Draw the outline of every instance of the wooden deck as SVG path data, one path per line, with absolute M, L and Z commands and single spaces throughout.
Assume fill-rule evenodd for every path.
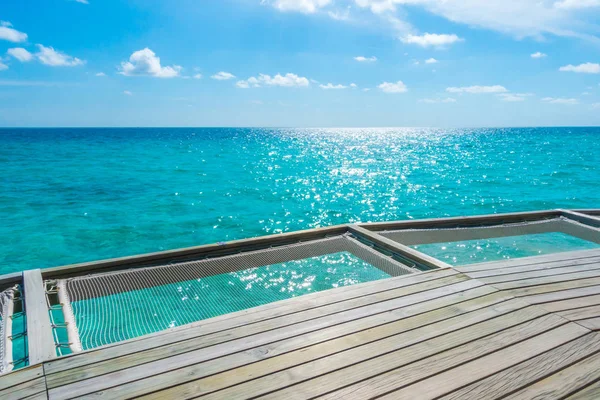
M 0 399 L 40 398 L 61 399 L 76 398 L 235 399 L 240 398 L 303 399 L 307 398 L 352 399 L 384 398 L 395 399 L 437 398 L 452 399 L 489 399 L 494 398 L 527 399 L 557 398 L 592 399 L 600 397 L 600 316 L 600 249 L 442 269 L 321 292 L 199 322 L 194 324 L 50 361 L 0 377 Z

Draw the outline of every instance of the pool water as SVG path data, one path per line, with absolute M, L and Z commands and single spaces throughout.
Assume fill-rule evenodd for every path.
M 83 349 L 88 349 L 217 316 L 277 301 L 334 288 L 386 278 L 390 276 L 346 251 L 316 257 L 292 261 L 197 279 L 102 297 L 73 302 L 72 306 Z
M 502 237 L 498 238 L 439 243 L 411 246 L 415 249 L 452 265 L 461 265 L 515 258 L 540 255 L 561 252 L 600 248 L 599 244 L 587 241 L 559 232 Z

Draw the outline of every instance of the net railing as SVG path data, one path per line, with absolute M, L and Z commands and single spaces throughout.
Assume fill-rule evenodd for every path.
M 76 277 L 51 282 L 57 289 L 71 350 L 75 352 L 120 341 L 208 318 L 316 291 L 416 272 L 417 271 L 377 251 L 347 234 L 338 236 L 202 260 Z
M 14 311 L 14 304 L 15 296 L 18 292 L 18 287 L 13 287 L 0 292 L 0 374 L 2 374 L 10 371 L 14 368 L 13 353 L 13 326 L 12 322 Z

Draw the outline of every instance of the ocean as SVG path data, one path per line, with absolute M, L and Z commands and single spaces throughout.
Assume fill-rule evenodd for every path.
M 600 208 L 600 128 L 431 129 L 427 128 L 317 129 L 200 128 L 58 129 L 0 129 L 0 274 L 169 249 L 350 222 L 362 222 L 482 214 L 556 208 Z M 504 248 L 502 258 L 512 255 Z

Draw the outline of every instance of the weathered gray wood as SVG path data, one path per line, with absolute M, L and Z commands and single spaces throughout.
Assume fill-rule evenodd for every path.
M 502 260 L 470 264 L 452 267 L 464 273 L 481 272 L 496 270 L 505 270 L 509 272 L 510 268 L 537 265 L 545 263 L 552 263 L 564 261 L 569 262 L 576 260 L 582 260 L 587 258 L 600 256 L 600 248 L 598 249 L 592 249 L 563 252 L 534 256 L 524 257 Z
M 550 276 L 556 276 L 557 279 L 566 274 L 570 274 L 580 272 L 596 271 L 600 270 L 600 262 L 595 262 L 597 263 L 582 265 L 573 265 L 556 268 L 546 269 L 542 269 L 517 273 L 476 278 L 486 283 L 493 285 L 500 283 L 520 281 L 527 279 L 538 278 Z M 473 278 L 474 278 L 471 274 L 467 274 Z
M 188 261 L 200 259 L 206 257 L 214 257 L 246 251 L 293 243 L 302 240 L 318 239 L 331 235 L 338 235 L 347 232 L 347 225 L 333 226 L 278 234 L 211 244 L 186 248 L 104 260 L 44 269 L 42 273 L 44 279 L 52 279 L 76 276 L 92 273 L 111 271 Z
M 446 395 L 440 398 L 446 400 L 478 400 L 486 398 L 499 398 L 519 390 L 568 366 L 600 350 L 600 336 L 595 333 L 590 333 L 572 341 L 550 350 L 540 355 L 478 381 Z
M 556 292 L 572 289 L 596 286 L 600 285 L 600 278 L 598 277 L 566 281 L 558 282 L 520 288 L 507 289 L 508 292 L 517 297 L 521 297 L 547 293 Z
M 572 232 L 575 230 L 568 220 L 556 218 L 557 219 L 549 219 L 529 224 L 505 224 L 490 226 L 478 226 L 464 227 L 459 229 L 451 228 L 387 230 L 380 233 L 393 240 L 409 246 L 418 245 L 475 240 L 480 240 L 500 237 L 530 235 L 551 232 Z
M 459 388 L 475 380 L 481 379 L 527 360 L 588 333 L 588 331 L 575 324 L 570 323 L 548 332 L 504 348 L 500 351 L 482 357 L 450 370 L 443 372 L 417 384 L 409 386 L 381 398 L 384 399 L 414 399 L 417 394 L 423 398 L 432 398 L 440 396 Z
M 569 310 L 555 312 L 564 318 L 568 319 L 572 321 L 576 321 L 584 319 L 600 318 L 600 305 L 595 305 L 593 306 L 585 307 Z
M 459 304 L 461 293 L 403 308 L 402 319 L 371 327 L 361 324 L 360 328 L 355 322 L 344 324 L 312 334 L 287 340 L 298 347 L 291 348 L 285 341 L 253 349 L 248 352 L 235 354 L 137 381 L 127 385 L 104 390 L 98 396 L 106 398 L 118 398 L 126 395 L 139 396 L 148 393 L 150 398 L 185 398 L 189 395 L 198 396 L 263 376 L 313 360 L 377 341 L 373 346 L 381 351 L 381 347 L 390 342 L 402 343 L 404 347 L 511 312 L 527 307 L 526 303 L 517 300 L 501 301 L 507 299 L 497 292 L 485 296 L 470 299 L 474 293 Z M 351 324 L 355 325 L 352 332 L 348 332 L 347 327 Z M 465 293 L 465 295 L 482 290 L 478 288 Z M 335 339 L 322 342 L 326 337 Z M 168 387 L 165 391 L 155 392 Z M 349 335 L 340 336 L 341 332 Z
M 43 376 L 43 370 L 42 366 L 38 364 L 38 365 L 26 367 L 6 374 L 0 375 L 0 389 L 6 389 L 19 384 L 39 378 Z
M 558 217 L 562 215 L 560 211 L 556 210 L 546 210 L 544 211 L 524 212 L 470 216 L 453 217 L 429 219 L 368 223 L 360 224 L 361 227 L 374 231 L 408 229 L 454 228 L 476 226 L 487 226 L 499 224 L 535 221 Z
M 522 273 L 524 272 L 543 271 L 572 266 L 577 266 L 584 267 L 600 263 L 600 255 L 592 257 L 580 259 L 574 259 L 562 260 L 554 262 L 543 262 L 521 266 L 490 269 L 473 272 L 465 271 L 460 267 L 454 269 L 461 271 L 474 279 L 478 279 L 486 277 L 497 277 Z
M 23 271 L 23 278 L 25 309 L 27 317 L 27 330 L 28 346 L 29 364 L 34 365 L 56 357 L 56 350 L 48 310 L 45 292 L 45 289 L 40 269 Z
M 596 284 L 588 287 L 582 287 L 566 288 L 552 292 L 536 294 L 531 294 L 524 299 L 531 304 L 539 304 L 543 305 L 545 303 L 560 301 L 564 300 L 575 299 L 586 296 L 596 295 L 600 294 L 600 285 Z
M 406 295 L 429 289 L 446 285 L 448 281 L 433 283 L 433 281 L 457 276 L 457 272 L 452 270 L 439 270 L 378 281 L 379 285 L 363 284 L 316 293 L 263 306 L 254 309 L 226 315 L 191 324 L 187 327 L 159 333 L 126 342 L 84 352 L 86 357 L 67 356 L 45 364 L 45 369 L 50 374 L 127 355 L 157 347 L 161 347 L 200 337 L 206 338 L 210 335 L 250 325 L 250 330 L 243 330 L 248 335 L 262 327 L 282 326 L 284 320 L 289 324 L 327 315 L 359 305 L 367 305 L 377 301 L 370 296 L 387 296 L 383 292 L 405 288 L 402 293 Z M 455 282 L 464 281 L 466 277 L 461 277 Z M 427 286 L 415 286 L 427 282 Z
M 561 210 L 562 215 L 567 218 L 580 222 L 584 224 L 598 228 L 600 227 L 600 218 L 592 215 L 588 215 L 574 211 L 568 210 Z
M 256 332 L 248 332 L 249 327 L 243 327 L 236 331 L 217 336 L 212 340 L 204 338 L 188 343 L 180 343 L 176 346 L 158 347 L 115 360 L 95 363 L 84 368 L 76 368 L 52 375 L 46 369 L 48 388 L 55 387 L 70 382 L 76 382 L 61 388 L 61 393 L 68 390 L 71 395 L 82 390 L 87 391 L 101 390 L 108 385 L 112 386 L 140 379 L 151 374 L 172 370 L 262 345 L 294 336 L 311 332 L 331 326 L 425 301 L 446 296 L 451 293 L 468 290 L 482 285 L 476 281 L 469 280 L 421 292 L 357 308 L 331 316 L 321 317 L 282 327 L 272 326 L 269 330 L 261 329 Z M 120 372 L 127 367 L 127 373 Z
M 587 386 L 581 390 L 574 393 L 567 397 L 566 399 L 571 400 L 585 400 L 596 399 L 600 398 L 600 380 L 599 380 Z
M 600 330 L 600 319 L 599 317 L 595 317 L 593 318 L 578 320 L 577 323 L 587 328 L 588 329 L 593 330 L 595 331 Z
M 529 278 L 496 283 L 486 282 L 487 283 L 500 290 L 507 290 L 519 288 L 534 287 L 534 286 L 547 285 L 557 283 L 567 283 L 571 281 L 575 281 L 593 278 L 600 277 L 600 269 L 596 269 L 592 270 L 586 270 L 578 272 L 567 273 L 558 275 L 542 276 L 538 278 Z M 480 279 L 485 282 L 486 279 Z
M 394 352 L 359 363 L 360 360 L 349 359 L 335 371 L 312 379 L 317 368 L 322 369 L 329 365 L 329 361 L 312 365 L 306 364 L 305 368 L 310 367 L 304 374 L 294 373 L 278 377 L 272 376 L 273 383 L 281 387 L 290 381 L 289 375 L 294 381 L 305 380 L 304 382 L 267 395 L 266 399 L 292 399 L 309 398 L 329 393 L 323 398 L 340 399 L 356 398 L 360 399 L 377 397 L 395 389 L 435 374 L 440 371 L 457 366 L 467 361 L 501 349 L 505 347 L 562 325 L 564 320 L 552 315 L 548 315 L 531 320 L 517 317 L 517 312 L 491 320 L 487 323 L 460 330 L 441 337 L 426 341 L 423 345 L 412 346 L 403 351 Z M 236 393 L 256 387 L 261 391 L 269 387 L 262 387 L 259 381 L 252 381 L 247 384 L 231 388 Z M 553 329 L 563 341 L 563 328 Z M 229 393 L 227 389 L 206 398 L 216 398 L 218 393 Z M 507 328 L 499 332 L 498 324 Z M 515 318 L 509 323 L 510 318 Z M 344 366 L 348 368 L 338 369 Z
M 44 377 L 40 377 L 11 387 L 0 391 L 0 399 L 23 399 L 30 396 L 37 395 L 41 393 L 46 393 L 45 381 Z
M 578 391 L 589 384 L 594 382 L 600 378 L 600 352 L 589 357 L 544 379 L 539 381 L 533 385 L 529 386 L 510 396 L 506 399 L 530 399 L 534 398 L 543 399 L 554 399 L 562 397 Z
M 389 250 L 397 253 L 410 260 L 412 260 L 419 264 L 423 265 L 429 268 L 450 268 L 450 265 L 432 257 L 399 243 L 378 234 L 371 232 L 368 230 L 357 225 L 349 225 L 349 231 L 357 235 L 365 238 Z
M 583 307 L 587 307 L 596 305 L 600 305 L 600 294 L 598 295 L 594 295 L 579 297 L 571 299 L 564 300 L 552 302 L 541 304 L 544 308 L 551 312 L 556 312 L 569 310 Z

